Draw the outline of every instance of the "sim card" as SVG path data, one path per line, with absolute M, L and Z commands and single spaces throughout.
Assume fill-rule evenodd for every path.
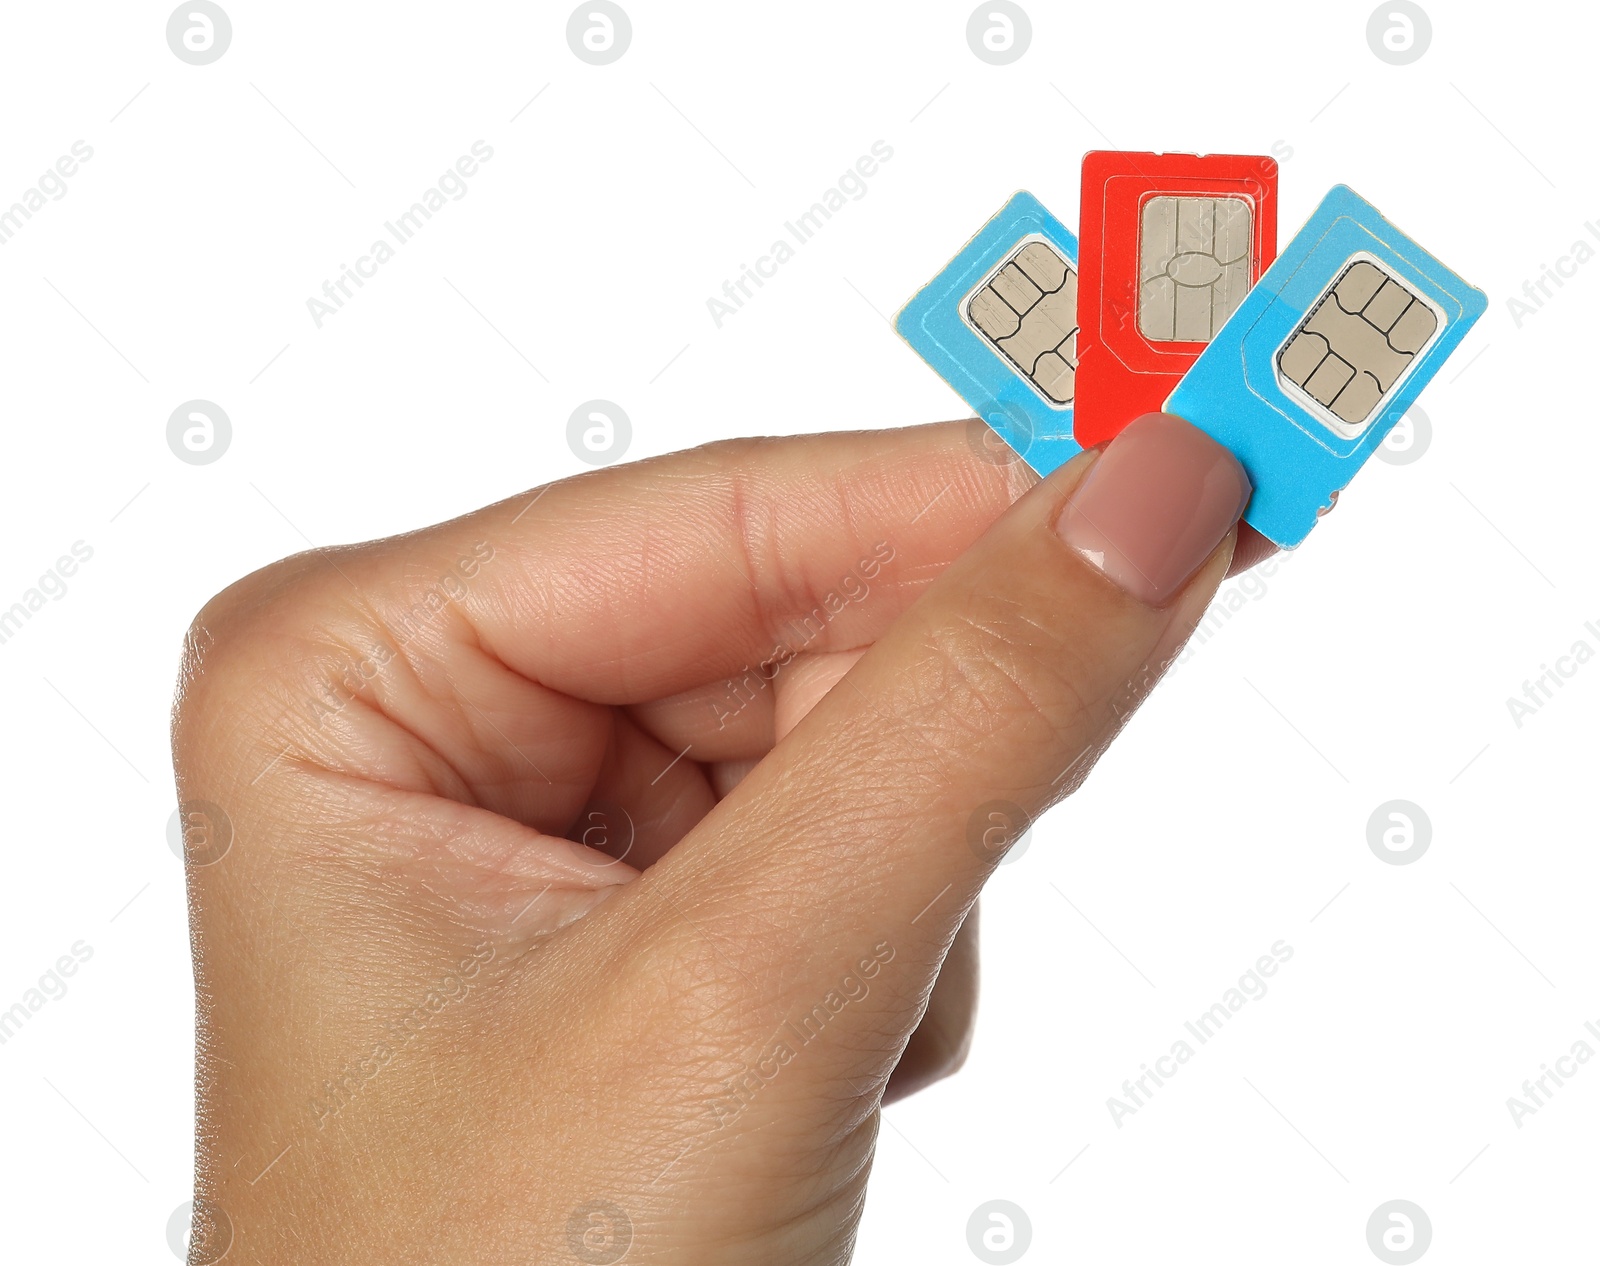
M 899 333 L 1000 436 L 1040 474 L 1047 474 L 1082 450 L 1073 437 L 1073 405 L 1077 360 L 1078 243 L 1073 234 L 1029 193 L 1019 191 L 899 313 L 894 324 Z
M 1244 520 L 1281 547 L 1294 547 L 1302 540 L 1486 309 L 1486 298 L 1391 224 L 1372 205 L 1343 185 L 1334 188 L 1212 341 L 1166 402 L 1167 408 L 1227 445 L 1240 460 L 1255 487 Z
M 1276 252 L 1277 162 L 1266 156 L 1135 153 L 1099 151 L 1085 155 L 1082 172 L 1079 363 L 1074 435 L 1085 448 L 1108 440 L 1137 416 L 1157 410 L 1272 261 Z

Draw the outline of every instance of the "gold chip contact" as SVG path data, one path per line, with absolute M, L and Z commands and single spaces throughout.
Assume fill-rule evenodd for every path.
M 967 302 L 966 317 L 1052 404 L 1065 405 L 1072 402 L 1077 362 L 1077 272 L 1048 243 L 1037 239 L 1028 241 L 1002 263 Z
M 1238 306 L 1251 287 L 1250 270 L 1254 217 L 1250 202 L 1230 197 L 1159 196 L 1147 200 L 1140 211 L 1140 277 L 1139 330 L 1150 341 L 1208 342 Z
M 1276 356 L 1279 375 L 1302 390 L 1344 425 L 1337 428 L 1344 434 L 1365 425 L 1439 327 L 1439 319 L 1432 307 L 1370 259 L 1360 258 L 1348 264 Z

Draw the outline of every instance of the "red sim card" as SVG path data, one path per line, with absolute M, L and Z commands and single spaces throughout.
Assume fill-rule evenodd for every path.
M 1161 408 L 1179 381 L 1276 256 L 1278 166 L 1268 156 L 1164 154 L 1098 151 L 1087 154 L 1083 162 L 1074 435 L 1084 448 L 1109 440 L 1134 418 Z

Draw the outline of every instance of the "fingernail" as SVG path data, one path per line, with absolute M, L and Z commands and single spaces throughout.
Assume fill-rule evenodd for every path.
M 1232 453 L 1198 429 L 1172 414 L 1151 413 L 1134 420 L 1113 439 L 1075 490 L 1055 526 L 1062 540 L 1126 593 L 1147 605 L 1161 606 L 1189 580 L 1238 519 L 1252 495 L 1248 478 Z

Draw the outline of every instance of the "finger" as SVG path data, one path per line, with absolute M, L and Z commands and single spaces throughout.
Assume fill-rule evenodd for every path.
M 242 736 L 241 764 L 273 765 L 273 780 L 293 761 L 481 805 L 546 833 L 563 833 L 587 800 L 593 768 L 611 734 L 609 715 L 589 703 L 639 704 L 774 667 L 800 652 L 866 645 L 1027 485 L 1023 464 L 994 465 L 969 446 L 970 424 L 957 422 L 907 430 L 733 442 L 586 475 L 421 532 L 356 548 L 301 556 L 237 585 L 208 607 L 207 619 L 233 607 L 260 608 L 266 588 L 276 623 L 297 626 L 291 697 L 311 700 L 288 709 L 279 725 Z M 403 761 L 379 761 L 367 726 L 381 718 L 406 736 Z M 764 735 L 760 709 L 734 724 Z M 735 757 L 712 747 L 690 761 Z
M 884 1093 L 885 1104 L 909 1096 L 956 1072 L 965 1060 L 976 1019 L 979 966 L 977 904 L 973 905 L 944 959 L 924 1011 L 894 1069 Z M 775 734 L 780 741 L 837 685 L 866 652 L 862 650 L 801 657 L 777 683 Z
M 665 698 L 631 706 L 628 710 L 630 716 L 665 747 L 677 752 L 691 747 L 701 762 L 753 759 L 764 755 L 773 746 L 773 682 L 780 664 L 768 663 L 738 676 L 699 685 Z
M 710 766 L 708 773 L 717 798 L 721 799 L 731 793 L 755 767 L 759 762 L 755 759 L 719 762 Z
M 795 664 L 806 663 L 805 670 L 786 665 L 779 681 L 776 663 L 746 670 L 737 677 L 699 685 L 671 697 L 633 706 L 630 711 L 639 724 L 674 752 L 692 746 L 701 761 L 750 761 L 764 754 L 853 665 L 861 650 L 808 654 L 797 657 Z M 1248 525 L 1241 522 L 1228 577 L 1247 571 L 1277 553 L 1277 546 Z M 783 723 L 774 724 L 774 702 L 789 692 L 794 710 Z M 829 671 L 816 667 L 822 662 L 837 665 Z
M 774 736 L 780 742 L 844 677 L 865 653 L 864 649 L 800 657 L 777 679 L 774 706 Z
M 927 1007 L 890 1076 L 882 1100 L 886 1104 L 908 1096 L 954 1074 L 963 1065 L 971 1045 L 976 1022 L 979 985 L 978 903 L 974 903 L 941 966 Z
M 579 812 L 573 832 L 580 841 L 585 833 L 606 841 L 606 852 L 640 869 L 650 866 L 692 828 L 716 802 L 717 795 L 703 768 L 694 761 L 680 759 L 623 715 L 616 716 L 614 737 L 584 808 Z
M 1246 524 L 1240 523 L 1237 541 L 1227 575 L 1231 577 L 1253 568 L 1277 552 L 1277 545 Z
M 977 903 L 973 904 L 940 967 L 925 1009 L 894 1069 L 884 1093 L 885 1104 L 909 1096 L 956 1072 L 965 1060 L 975 1024 L 979 976 Z M 844 677 L 865 652 L 851 651 L 802 657 L 776 682 L 776 736 L 781 741 Z
M 715 801 L 728 794 L 794 725 L 847 673 L 865 650 L 800 655 L 747 684 L 748 694 L 715 695 L 707 690 L 690 691 L 663 702 L 633 708 L 617 724 L 613 740 L 590 800 L 622 808 L 630 864 L 642 868 L 653 864 L 701 819 Z M 715 727 L 706 725 L 707 698 L 715 700 L 720 718 Z M 672 758 L 693 750 L 700 754 L 699 762 Z
M 752 761 L 763 756 L 858 659 L 863 649 L 801 654 L 748 671 L 740 676 L 698 686 L 673 696 L 628 708 L 631 717 L 666 748 L 677 752 L 691 748 L 701 762 Z
M 639 703 L 673 695 L 721 678 L 738 678 L 777 657 L 867 645 L 1012 502 L 1026 482 L 1019 467 L 983 460 L 969 442 L 970 422 L 901 430 L 731 442 L 585 475 L 388 544 L 390 578 L 408 585 L 431 574 L 420 558 L 482 557 L 456 599 L 477 641 L 517 673 L 575 697 L 613 704 Z
M 974 812 L 989 802 L 1009 801 L 1030 817 L 1077 784 L 1191 630 L 1229 563 L 1234 524 L 1250 493 L 1242 469 L 1227 451 L 1179 419 L 1151 414 L 1134 422 L 1101 453 L 1084 454 L 1030 492 L 908 611 L 772 753 L 657 868 L 652 882 L 626 890 L 596 914 L 599 923 L 659 911 L 663 927 L 688 916 L 701 936 L 738 949 L 749 980 L 785 982 L 764 1000 L 766 1021 L 835 987 L 842 973 L 865 972 L 869 958 L 882 982 L 840 1028 L 858 1036 L 828 1045 L 841 1064 L 859 1072 L 875 1053 L 862 1028 L 886 1041 L 920 1014 L 939 964 L 996 856 L 968 835 Z

